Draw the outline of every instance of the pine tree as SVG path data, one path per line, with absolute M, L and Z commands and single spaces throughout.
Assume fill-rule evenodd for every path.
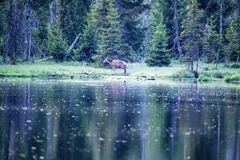
M 240 54 L 240 46 L 238 36 L 238 32 L 240 29 L 240 17 L 237 18 L 232 20 L 229 25 L 226 31 L 226 33 L 225 37 L 227 41 L 227 44 L 225 46 L 225 56 L 226 56 L 228 61 L 233 60 L 237 62 L 239 62 Z
M 90 7 L 92 0 L 61 0 L 60 3 L 61 7 L 60 16 L 60 20 L 61 18 L 60 24 L 62 29 L 62 33 L 64 37 L 67 41 L 69 45 L 71 44 L 79 33 L 83 33 L 84 27 L 86 24 L 87 15 L 90 9 Z
M 49 24 L 48 26 L 48 30 L 47 39 L 47 50 L 48 54 L 52 55 L 56 62 L 62 62 L 64 59 L 66 52 L 67 44 L 65 40 L 62 37 L 59 26 L 57 25 L 53 27 L 52 28 Z
M 219 62 L 219 48 L 220 36 L 218 32 L 217 33 L 216 21 L 213 16 L 212 16 L 209 21 L 209 25 L 207 26 L 205 38 L 205 45 L 204 47 L 207 54 L 206 56 L 207 62 L 214 62 L 216 63 L 216 67 Z
M 153 0 L 151 4 L 151 8 L 149 17 L 150 21 L 149 29 L 151 37 L 153 36 L 160 22 L 161 21 L 167 22 L 165 21 L 167 20 L 163 18 L 166 18 L 163 14 L 165 10 L 168 6 L 167 2 L 164 0 Z
M 79 56 L 78 60 L 82 61 L 93 62 L 93 56 L 95 56 L 97 52 L 96 32 L 97 26 L 96 27 L 97 19 L 96 5 L 92 5 L 90 10 L 88 13 L 85 28 L 83 34 L 82 34 L 79 47 L 75 50 L 74 51 L 75 55 L 79 55 Z
M 116 9 L 114 0 L 99 0 L 98 4 L 97 5 L 97 12 L 99 16 L 98 15 L 97 22 L 97 53 L 98 53 L 95 59 L 102 61 L 104 58 L 108 56 L 112 58 L 121 58 L 124 56 L 120 49 L 121 49 L 120 27 L 119 16 Z
M 146 61 L 146 63 L 150 66 L 167 66 L 169 65 L 171 61 L 170 60 L 170 53 L 168 49 L 167 48 L 167 43 L 168 39 L 167 38 L 167 34 L 165 26 L 162 21 L 160 21 L 153 36 L 153 38 L 151 42 L 150 55 Z
M 120 14 L 121 35 L 122 43 L 132 50 L 134 51 L 134 59 L 139 59 L 137 58 L 141 55 L 142 47 L 145 37 L 145 33 L 147 29 L 143 25 L 143 16 L 142 16 L 145 10 L 149 9 L 150 7 L 148 3 L 144 3 L 147 1 L 145 0 L 116 0 L 119 14 Z
M 201 9 L 200 11 L 197 0 L 192 0 L 187 13 L 187 16 L 183 22 L 182 25 L 183 30 L 181 35 L 183 40 L 183 46 L 185 53 L 184 57 L 184 61 L 185 61 L 189 64 L 190 70 L 196 73 L 196 78 L 198 74 L 199 60 L 201 54 L 200 51 L 201 47 L 203 47 L 204 41 L 203 37 L 204 29 L 203 18 L 204 13 Z

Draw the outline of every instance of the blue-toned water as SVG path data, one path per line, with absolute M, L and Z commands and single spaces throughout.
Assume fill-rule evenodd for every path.
M 166 83 L 151 84 L 143 82 L 72 82 L 56 81 L 0 80 L 0 160 L 240 160 L 240 88 L 236 85 L 227 86 L 223 84 L 214 86 L 210 84 Z

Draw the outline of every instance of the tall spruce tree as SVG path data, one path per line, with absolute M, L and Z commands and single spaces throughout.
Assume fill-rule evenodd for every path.
M 195 73 L 196 77 L 198 76 L 199 60 L 199 59 L 201 55 L 201 48 L 203 47 L 204 43 L 204 25 L 203 21 L 204 13 L 203 11 L 199 9 L 199 6 L 197 0 L 191 0 L 191 4 L 190 5 L 187 13 L 187 17 L 183 20 L 182 26 L 183 30 L 181 35 L 183 40 L 183 46 L 185 54 L 184 55 L 184 59 L 189 65 L 189 69 Z
M 92 0 L 61 0 L 60 2 L 61 8 L 60 15 L 60 19 L 61 19 L 60 23 L 62 30 L 63 35 L 64 37 L 67 41 L 69 45 L 71 44 L 79 33 L 83 33 L 84 27 L 86 23 L 87 15 L 87 14 L 89 11 Z
M 53 56 L 54 60 L 57 62 L 62 62 L 64 59 L 66 52 L 67 45 L 66 41 L 62 37 L 60 29 L 58 25 L 54 26 L 49 25 L 48 27 L 47 42 L 46 41 L 47 47 L 47 51 L 49 55 Z
M 101 61 L 106 57 L 108 56 L 112 58 L 121 58 L 124 56 L 121 51 L 121 44 L 120 29 L 120 25 L 119 16 L 115 6 L 115 1 L 113 0 L 99 0 L 97 4 L 97 11 L 98 15 L 97 20 L 97 38 L 97 56 L 94 58 L 98 61 Z
M 146 63 L 150 66 L 167 66 L 169 65 L 171 61 L 170 60 L 170 53 L 168 49 L 167 48 L 167 43 L 168 39 L 167 37 L 166 28 L 162 21 L 160 21 L 160 22 L 156 28 L 156 30 L 153 36 L 153 38 L 151 42 L 150 54 L 146 61 Z
M 97 26 L 96 27 L 97 19 L 96 4 L 92 4 L 90 10 L 88 13 L 85 28 L 82 35 L 80 40 L 80 44 L 78 48 L 74 50 L 75 55 L 78 55 L 78 60 L 83 61 L 90 62 L 94 62 L 93 56 L 95 56 L 97 52 L 96 32 Z
M 227 44 L 225 46 L 225 53 L 227 60 L 227 62 L 231 61 L 229 60 L 239 62 L 240 56 L 240 46 L 238 36 L 238 31 L 240 27 L 240 17 L 236 17 L 238 18 L 232 20 L 228 27 L 226 31 L 226 33 L 225 37 L 227 41 Z
M 56 62 L 62 62 L 64 59 L 66 52 L 67 48 L 67 44 L 65 39 L 63 38 L 61 29 L 60 9 L 61 8 L 59 0 L 55 0 L 49 5 L 50 17 L 50 22 L 48 26 L 47 39 L 46 45 L 47 43 L 47 48 L 48 54 L 52 55 Z
M 145 33 L 147 29 L 142 25 L 143 21 L 143 12 L 150 7 L 148 3 L 145 3 L 146 0 L 116 0 L 119 14 L 120 14 L 121 34 L 121 38 L 124 45 L 129 47 L 128 48 L 134 51 L 135 57 L 134 55 L 134 60 L 137 61 L 141 55 L 142 47 L 144 41 L 145 35 Z
M 205 45 L 204 47 L 205 51 L 207 54 L 205 55 L 207 63 L 208 62 L 212 62 L 216 63 L 216 68 L 219 61 L 220 56 L 219 53 L 219 48 L 220 36 L 218 32 L 217 33 L 216 21 L 212 15 L 210 19 L 209 18 L 209 23 L 206 28 L 205 41 Z

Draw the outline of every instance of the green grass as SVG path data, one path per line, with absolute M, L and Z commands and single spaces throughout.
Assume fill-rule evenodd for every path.
M 77 62 L 73 62 L 57 63 L 50 61 L 51 62 L 27 63 L 23 63 L 15 65 L 6 65 L 0 64 L 0 77 L 4 77 L 33 78 L 55 78 L 78 79 L 102 79 L 121 78 L 128 79 L 130 78 L 147 80 L 150 79 L 162 79 L 187 80 L 191 80 L 195 79 L 193 73 L 186 70 L 186 66 L 184 64 L 180 64 L 174 61 L 170 66 L 166 67 L 149 67 L 145 64 L 128 64 L 127 71 L 127 76 L 124 76 L 123 71 L 118 69 L 114 71 L 110 69 L 102 68 L 98 68 L 95 66 Z M 200 69 L 200 76 L 197 80 L 203 82 L 209 81 L 222 80 L 224 79 L 227 83 L 233 81 L 233 80 L 228 80 L 231 76 L 236 82 L 236 78 L 232 75 L 240 74 L 239 69 L 234 68 L 224 67 L 224 65 L 219 65 L 219 69 L 215 69 L 215 65 L 211 64 L 206 64 L 202 63 Z
M 44 77 L 51 76 L 72 77 L 76 78 L 91 77 L 96 77 L 94 78 L 105 76 L 123 76 L 123 70 L 118 69 L 114 70 L 103 68 L 98 68 L 85 64 L 77 62 L 53 63 L 55 62 L 42 62 L 38 63 L 24 63 L 16 65 L 6 65 L 0 64 L 0 76 L 5 77 Z M 185 66 L 177 64 L 173 66 L 158 68 L 160 67 L 149 67 L 145 64 L 128 64 L 127 71 L 127 75 L 133 77 L 170 77 L 174 74 L 176 74 L 180 71 L 184 70 Z

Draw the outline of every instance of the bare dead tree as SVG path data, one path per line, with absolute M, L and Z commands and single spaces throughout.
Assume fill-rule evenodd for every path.
M 8 63 L 7 58 L 8 58 L 9 50 L 9 46 L 10 48 L 9 43 L 9 34 L 7 33 L 6 37 L 5 35 L 3 50 L 3 62 L 4 64 Z
M 18 0 L 11 0 L 10 3 L 10 16 L 9 33 L 9 41 L 8 45 L 10 46 L 9 49 L 11 55 L 12 63 L 12 64 L 16 64 L 17 52 L 18 36 L 17 38 L 18 30 L 18 15 L 19 17 L 18 12 L 19 12 L 18 9 Z
M 145 53 L 145 57 L 147 53 L 150 49 L 150 41 L 151 37 L 149 29 L 145 32 L 145 38 L 143 44 L 144 49 Z M 143 12 L 143 19 L 142 28 L 149 28 L 149 21 L 150 9 L 151 8 L 147 9 Z M 147 5 L 151 5 L 152 1 L 153 0 L 146 0 L 145 3 Z M 141 62 L 142 60 L 142 58 L 144 57 L 140 57 Z
M 181 44 L 180 39 L 180 32 L 179 25 L 178 12 L 177 1 L 179 0 L 172 0 L 173 7 L 174 11 L 174 23 L 175 35 L 174 42 L 174 46 L 173 48 L 177 47 L 178 58 L 180 58 L 181 59 L 183 55 Z
M 36 26 L 37 21 L 36 19 L 36 15 L 34 11 L 31 6 L 31 0 L 27 0 L 27 1 L 24 7 L 24 14 L 23 12 L 24 18 L 24 50 L 23 57 L 25 61 L 29 61 L 31 58 L 32 45 L 33 37 L 33 30 Z
M 240 25 L 238 22 L 238 28 L 237 33 L 238 31 L 237 35 L 238 33 L 238 42 L 240 45 Z M 240 17 L 240 0 L 237 1 L 238 11 L 238 17 Z M 237 62 L 238 62 L 240 57 L 238 55 Z

